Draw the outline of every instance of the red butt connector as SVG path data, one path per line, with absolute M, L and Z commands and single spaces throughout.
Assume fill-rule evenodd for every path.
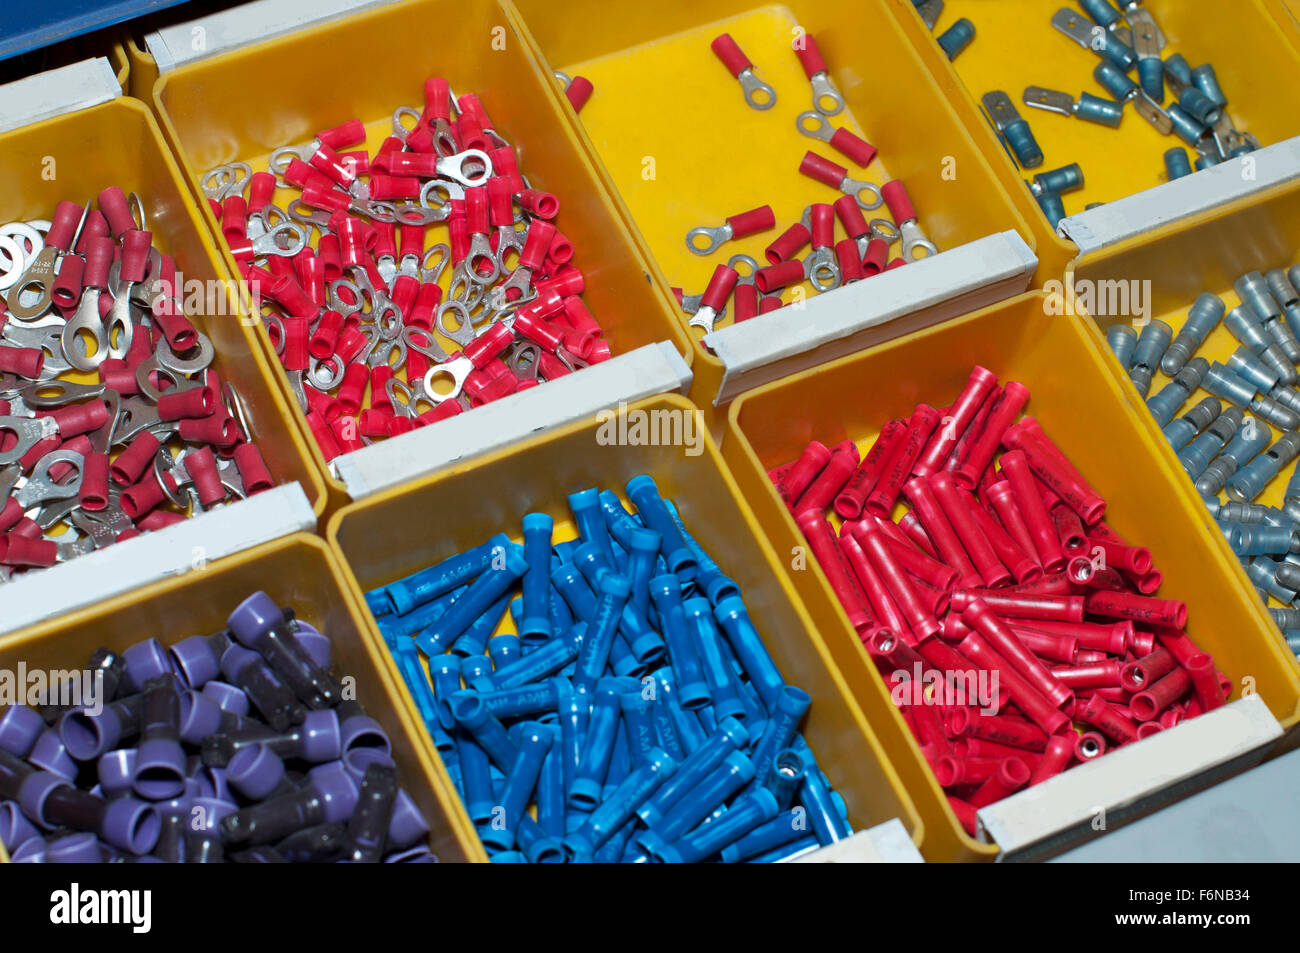
M 908 425 L 901 421 L 891 419 L 882 429 L 871 449 L 852 473 L 834 502 L 835 512 L 845 519 L 855 519 L 861 516 L 867 498 L 874 488 L 895 450 L 909 431 Z
M 949 523 L 960 540 L 963 548 L 985 585 L 992 587 L 1001 586 L 1011 581 L 1012 575 L 1003 564 L 982 531 L 972 512 L 976 502 L 957 488 L 950 474 L 941 471 L 928 478 L 933 493 Z M 955 609 L 963 608 L 954 604 Z
M 1000 466 L 1009 486 L 1011 499 L 1020 515 L 1031 539 L 1040 563 L 1047 573 L 1056 573 L 1064 569 L 1067 561 L 1053 523 L 1044 505 L 1036 484 L 1023 454 L 1017 451 L 1003 453 L 1000 459 Z
M 776 483 L 776 488 L 783 501 L 793 511 L 794 505 L 825 467 L 831 458 L 832 451 L 816 440 L 809 443 L 781 480 Z
M 896 445 L 879 478 L 866 500 L 864 506 L 865 511 L 883 518 L 889 517 L 904 484 L 908 480 L 913 464 L 938 424 L 941 415 L 936 409 L 926 404 L 920 404 L 915 409 L 903 439 Z
M 811 549 L 856 631 L 862 631 L 874 621 L 866 606 L 866 598 L 843 556 L 830 525 L 821 514 L 814 511 L 806 511 L 797 515 L 796 520 Z
M 993 404 L 983 430 L 966 448 L 965 456 L 957 465 L 953 472 L 956 485 L 963 489 L 972 490 L 978 486 L 985 470 L 999 449 L 1003 434 L 1022 410 L 1030 395 L 1027 388 L 1015 381 L 1009 381 Z
M 959 581 L 964 584 L 983 585 L 983 579 L 976 570 L 938 501 L 929 482 L 922 478 L 913 478 L 903 485 L 902 494 L 911 505 L 915 514 L 928 537 L 936 548 L 938 557 L 959 572 Z
M 792 225 L 768 246 L 765 251 L 765 256 L 770 265 L 774 265 L 793 260 L 802 249 L 808 245 L 811 240 L 811 233 L 801 222 L 797 222 Z
M 843 441 L 835 447 L 828 462 L 821 472 L 800 498 L 794 508 L 795 512 L 811 509 L 821 513 L 843 488 L 859 463 L 859 454 L 855 445 L 850 441 Z
M 997 376 L 987 369 L 977 365 L 972 371 L 966 385 L 943 418 L 939 427 L 917 461 L 913 472 L 923 476 L 941 470 L 956 446 L 959 439 L 971 424 L 987 397 L 997 385 Z M 841 202 L 837 201 L 836 206 L 838 211 Z M 852 208 L 856 210 L 856 204 L 851 204 Z

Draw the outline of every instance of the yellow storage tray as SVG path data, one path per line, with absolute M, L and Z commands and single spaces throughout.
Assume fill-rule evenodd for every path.
M 221 232 L 198 186 L 200 175 L 218 165 L 241 160 L 262 171 L 273 149 L 308 142 L 316 132 L 358 117 L 365 122 L 372 154 L 391 132 L 393 110 L 402 105 L 424 108 L 423 83 L 429 76 L 443 75 L 457 94 L 477 92 L 501 135 L 518 148 L 520 168 L 535 188 L 554 192 L 562 204 L 556 223 L 572 243 L 587 286 L 582 298 L 602 326 L 615 356 L 651 343 L 666 341 L 690 363 L 692 345 L 672 313 L 674 304 L 666 288 L 647 279 L 649 268 L 548 88 L 550 81 L 496 2 L 465 5 L 447 0 L 415 0 L 378 8 L 184 66 L 162 76 L 153 89 L 154 106 L 214 236 Z M 309 440 L 316 469 L 330 490 L 331 507 L 347 499 L 344 484 L 331 474 L 314 440 Z M 256 332 L 288 395 L 270 340 L 260 322 Z M 448 23 L 456 23 L 456 36 L 475 40 L 437 43 L 429 38 L 445 35 Z M 429 244 L 445 240 L 446 226 L 432 226 Z M 282 207 L 297 193 L 282 190 L 274 200 Z M 307 433 L 305 417 L 291 401 L 299 426 Z M 449 354 L 460 347 L 445 341 Z M 229 267 L 235 266 L 221 242 Z
M 323 513 L 325 492 L 320 477 L 311 463 L 304 437 L 290 415 L 288 402 L 246 318 L 241 316 L 229 277 L 152 115 L 141 103 L 124 97 L 101 105 L 59 116 L 0 135 L 0 180 L 14 185 L 0 199 L 0 221 L 47 218 L 60 200 L 85 202 L 113 184 L 142 196 L 149 229 L 158 247 L 173 256 L 186 281 L 202 282 L 203 300 L 215 313 L 190 315 L 196 326 L 211 340 L 216 354 L 212 365 L 224 380 L 233 382 L 243 397 L 254 437 L 277 484 L 298 480 L 317 514 Z M 55 162 L 51 178 L 41 174 L 51 158 Z
M 462 829 L 451 804 L 457 798 L 440 763 L 429 757 L 419 737 L 424 729 L 412 722 L 389 667 L 372 641 L 363 635 L 368 623 L 345 592 L 347 585 L 337 557 L 322 540 L 307 534 L 296 534 L 259 546 L 201 572 L 157 582 L 95 606 L 22 631 L 0 641 L 0 668 L 13 671 L 21 661 L 30 670 L 66 670 L 82 665 L 98 647 L 120 651 L 142 639 L 156 636 L 166 645 L 191 635 L 222 630 L 231 611 L 253 592 L 261 590 L 330 637 L 333 672 L 355 678 L 356 700 L 383 726 L 391 741 L 401 783 L 419 806 L 430 826 L 429 847 L 443 862 L 465 861 L 473 833 Z
M 1031 389 L 1027 408 L 1109 504 L 1106 519 L 1125 538 L 1148 547 L 1165 576 L 1160 595 L 1187 601 L 1188 632 L 1233 680 L 1235 696 L 1250 685 L 1285 726 L 1300 720 L 1300 678 L 1254 592 L 1222 544 L 1223 540 L 1187 480 L 1171 472 L 1171 463 L 1129 389 L 1119 384 L 1090 321 L 1060 315 L 1060 299 L 1037 291 L 859 355 L 757 389 L 732 403 L 724 454 L 740 488 L 777 553 L 802 553 L 804 538 L 766 475 L 769 469 L 796 458 L 812 438 L 830 444 L 849 438 L 868 447 L 886 420 L 908 416 L 919 401 L 939 403 L 959 393 L 975 363 Z M 815 559 L 806 571 L 791 573 L 794 585 L 919 809 L 928 834 L 921 850 L 929 860 L 974 859 L 997 851 L 966 836 Z
M 665 498 L 673 500 L 691 533 L 738 585 L 769 651 L 786 680 L 810 693 L 814 702 L 801 730 L 836 788 L 844 798 L 855 831 L 898 817 L 920 847 L 928 836 L 884 749 L 832 660 L 826 646 L 790 584 L 777 553 L 769 546 L 696 410 L 684 397 L 668 395 L 636 402 L 622 411 L 631 414 L 664 414 L 693 426 L 702 443 L 689 440 L 685 446 L 607 446 L 601 434 L 617 433 L 618 422 L 591 419 L 530 440 L 509 454 L 497 454 L 472 466 L 459 466 L 347 506 L 331 518 L 327 538 L 341 553 L 351 581 L 354 600 L 364 606 L 364 592 L 393 581 L 479 543 L 499 530 L 520 539 L 520 519 L 531 510 L 554 516 L 556 540 L 577 537 L 567 503 L 568 493 L 592 486 L 619 492 L 632 476 L 651 473 Z M 375 651 L 388 653 L 372 620 L 366 632 Z M 431 738 L 422 732 L 427 757 L 437 757 Z M 410 717 L 419 720 L 405 687 L 401 687 Z M 461 825 L 471 824 L 458 798 L 456 808 Z M 399 673 L 389 657 L 390 678 L 401 683 Z M 508 612 L 500 631 L 514 631 Z M 458 511 L 448 511 L 448 501 L 461 501 Z M 476 840 L 474 858 L 486 859 Z M 436 524 L 436 534 L 415 529 Z
M 1100 348 L 1108 352 L 1108 367 L 1121 379 L 1120 390 L 1153 432 L 1151 437 L 1177 482 L 1195 492 L 1192 483 L 1125 372 L 1110 355 L 1103 335 L 1112 324 L 1131 322 L 1140 327 L 1148 318 L 1168 322 L 1176 335 L 1184 323 L 1190 305 L 1202 291 L 1218 295 L 1229 310 L 1241 303 L 1232 285 L 1244 273 L 1289 267 L 1300 260 L 1300 182 L 1275 187 L 1261 194 L 1142 238 L 1130 240 L 1082 258 L 1069 269 L 1064 286 L 1075 293 L 1079 313 L 1091 312 Z M 1239 344 L 1220 322 L 1195 355 L 1223 363 Z M 1286 466 L 1254 502 L 1280 507 L 1292 466 Z M 1240 576 L 1243 585 L 1253 588 L 1223 534 L 1213 532 L 1221 563 Z M 1278 629 L 1269 622 L 1271 636 L 1298 672 L 1300 663 L 1287 649 Z M 1154 396 L 1170 379 L 1157 371 L 1148 396 Z M 1198 388 L 1175 416 L 1210 394 Z M 1215 523 L 1202 508 L 1197 518 L 1213 528 Z M 1130 300 L 1124 311 L 1121 294 Z
M 1031 239 L 1026 223 L 996 179 L 992 165 L 890 15 L 885 1 L 762 4 L 749 0 L 708 0 L 684 5 L 578 0 L 559 5 L 543 0 L 510 0 L 507 5 L 522 21 L 521 28 L 552 68 L 590 79 L 596 89 L 575 123 L 621 200 L 620 207 L 658 263 L 657 276 L 693 295 L 703 292 L 716 265 L 741 252 L 766 265 L 763 250 L 813 202 L 833 202 L 842 194 L 798 173 L 803 153 L 812 150 L 847 168 L 851 177 L 879 184 L 893 177 L 905 182 L 926 234 L 942 251 L 1006 229 Z M 814 36 L 847 107 L 829 121 L 862 136 L 878 148 L 879 155 L 865 171 L 822 141 L 804 136 L 796 128 L 796 116 L 812 108 L 812 89 L 791 46 L 800 29 Z M 684 241 L 689 228 L 722 224 L 727 217 L 769 203 L 776 214 L 776 229 L 726 244 L 707 258 L 689 252 Z M 755 73 L 777 91 L 777 104 L 761 113 L 746 105 L 739 84 L 710 51 L 710 41 L 728 31 L 755 64 Z M 722 363 L 699 343 L 700 330 L 690 329 L 696 348 L 692 397 L 709 415 L 726 413 L 712 407 L 722 376 Z M 807 280 L 782 300 L 817 294 Z M 863 215 L 890 219 L 886 205 Z M 889 257 L 900 257 L 900 245 L 893 245 Z
M 1113 129 L 1023 105 L 1022 93 L 1030 84 L 1066 92 L 1077 99 L 1081 91 L 1110 98 L 1091 75 L 1100 58 L 1057 31 L 1049 22 L 1057 9 L 1069 8 L 1086 20 L 1078 6 L 1064 0 L 948 0 L 931 36 L 909 0 L 892 0 L 895 14 L 931 68 L 938 85 L 951 92 L 953 104 L 997 168 L 998 175 L 1030 225 L 1040 263 L 1038 284 L 1062 272 L 1067 261 L 1079 254 L 1075 245 L 1052 230 L 1025 184 L 1034 174 L 1078 161 L 1085 175 L 1085 188 L 1062 195 L 1067 215 L 1082 211 L 1087 203 L 1111 201 L 1167 181 L 1162 156 L 1167 149 L 1182 145 L 1194 161 L 1196 153 L 1174 135 L 1162 135 L 1126 105 L 1120 128 Z M 1300 133 L 1300 117 L 1286 93 L 1300 76 L 1300 50 L 1282 29 L 1277 0 L 1238 0 L 1227 6 L 1207 0 L 1150 0 L 1144 3 L 1167 38 L 1165 57 L 1180 51 L 1192 66 L 1213 63 L 1235 124 L 1267 146 Z M 1032 129 L 1045 158 L 1038 169 L 1018 170 L 979 109 L 979 98 L 988 91 L 1005 91 Z M 951 64 L 933 39 L 961 17 L 967 17 L 977 29 L 974 41 Z

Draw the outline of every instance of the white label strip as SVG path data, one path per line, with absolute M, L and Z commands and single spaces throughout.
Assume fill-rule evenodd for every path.
M 169 576 L 202 570 L 208 563 L 285 535 L 315 528 L 317 518 L 299 483 L 293 482 L 154 532 L 142 535 L 46 569 L 18 577 L 0 586 L 0 601 L 5 611 L 0 616 L 0 634 L 5 634 L 71 611 L 95 604 Z
M 1248 696 L 1133 744 L 1124 746 L 978 811 L 981 833 L 1001 847 L 1003 859 L 1026 859 L 1048 856 L 1119 826 L 1211 781 L 1262 760 L 1267 748 L 1282 735 L 1281 727 L 1258 695 Z
M 848 838 L 793 859 L 792 863 L 924 863 L 923 859 L 901 821 L 895 818 L 874 827 L 857 832 Z
M 1294 137 L 1186 176 L 1062 219 L 1058 225 L 1058 232 L 1078 245 L 1082 254 L 1143 234 L 1167 224 L 1247 196 L 1300 176 L 1300 137 Z
M 168 26 L 145 35 L 144 41 L 162 73 L 196 61 L 363 11 L 394 3 L 399 0 L 252 0 L 225 11 Z
M 56 116 L 108 102 L 122 94 L 122 90 L 107 58 L 98 57 L 40 73 L 0 86 L 0 133 L 8 131 Z
M 757 386 L 950 319 L 1025 291 L 1038 262 L 1031 249 L 1015 231 L 1004 231 L 806 300 L 800 306 L 790 305 L 757 319 L 727 326 L 706 336 L 704 341 L 724 364 L 724 377 L 713 403 L 722 404 Z
M 521 393 L 498 400 L 416 431 L 341 456 L 334 461 L 334 469 L 354 501 L 448 466 L 511 445 L 537 434 L 644 397 L 673 392 L 685 393 L 693 376 L 682 357 L 665 341 L 643 347 Z

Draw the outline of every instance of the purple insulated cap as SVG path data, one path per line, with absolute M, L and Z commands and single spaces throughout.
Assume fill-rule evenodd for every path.
M 160 675 L 174 673 L 171 660 L 166 650 L 156 637 L 133 644 L 121 653 L 126 665 L 127 680 L 138 690 L 142 690 L 146 682 Z
M 220 705 L 209 696 L 201 692 L 191 689 L 179 695 L 179 733 L 182 740 L 191 745 L 198 745 L 205 737 L 216 732 L 220 727 L 222 712 Z
M 227 781 L 238 793 L 251 800 L 259 801 L 267 797 L 285 778 L 284 762 L 267 746 L 259 743 L 243 748 L 232 757 L 226 769 Z
M 389 754 L 378 748 L 359 747 L 347 752 L 343 755 L 343 762 L 349 771 L 358 781 L 363 778 L 367 767 L 372 764 L 394 765 L 393 760 Z
M 110 705 L 106 707 L 97 715 L 93 715 L 82 709 L 73 710 L 64 714 L 59 722 L 59 733 L 69 755 L 79 761 L 89 761 L 110 750 L 116 746 L 124 733 L 124 727 L 117 709 Z
M 354 810 L 359 794 L 359 785 L 340 761 L 333 761 L 312 769 L 308 774 L 308 779 L 323 801 L 323 823 L 346 822 Z
M 429 833 L 429 828 L 421 811 L 406 791 L 402 788 L 398 793 L 394 805 L 388 832 L 388 846 L 399 848 L 409 846 L 422 839 Z
M 40 836 L 39 831 L 22 813 L 16 801 L 0 801 L 0 840 L 11 855 L 22 844 L 31 838 Z
M 133 783 L 134 790 L 141 797 L 151 801 L 168 800 L 179 796 L 186 791 L 186 758 L 180 743 L 163 737 L 141 742 L 138 748 L 136 773 Z
M 228 784 L 228 771 L 222 767 L 202 765 L 201 763 L 190 772 L 190 776 L 197 780 L 198 786 L 198 796 L 226 801 L 233 801 Z
M 50 841 L 46 848 L 45 863 L 103 863 L 103 857 L 98 838 L 91 832 L 79 832 L 66 835 Z
M 418 845 L 413 847 L 387 854 L 383 859 L 383 863 L 439 863 L 438 858 L 424 845 Z
M 209 798 L 197 797 L 192 799 L 190 819 L 186 822 L 191 831 L 206 830 L 212 832 L 218 832 L 221 819 L 236 811 L 236 805 L 230 802 Z
M 228 711 L 241 716 L 248 716 L 250 709 L 250 702 L 243 690 L 236 686 L 223 681 L 214 680 L 205 684 L 201 693 L 216 702 L 224 711 Z
M 46 771 L 37 771 L 27 777 L 22 783 L 19 793 L 19 803 L 24 814 L 43 828 L 52 829 L 53 825 L 46 822 L 44 818 L 45 802 L 54 791 L 61 787 L 71 787 L 71 782 L 64 778 Z
M 284 618 L 283 610 L 264 591 L 258 591 L 240 603 L 228 618 L 227 623 L 232 635 L 242 644 L 250 647 L 256 644 L 268 629 L 283 622 Z
M 37 739 L 28 757 L 28 761 L 35 766 L 69 779 L 75 778 L 78 770 L 77 764 L 71 756 L 57 730 L 48 727 Z
M 27 756 L 39 735 L 45 730 L 45 722 L 37 712 L 24 705 L 13 705 L 0 712 L 0 748 L 22 758 Z
M 15 863 L 45 863 L 46 842 L 40 837 L 30 839 L 22 844 L 18 849 L 11 854 L 11 861 Z
M 154 806 L 130 797 L 121 797 L 108 802 L 100 832 L 106 842 L 123 850 L 137 855 L 149 853 L 156 845 L 161 829 L 161 820 Z
M 315 763 L 336 761 L 341 755 L 341 737 L 339 720 L 336 711 L 332 709 L 308 712 L 298 730 L 302 738 L 301 756 L 304 760 Z
M 331 644 L 329 638 L 307 623 L 297 620 L 298 629 L 295 635 L 299 643 L 321 669 L 326 671 L 330 669 L 331 655 Z
M 97 767 L 98 777 L 105 796 L 111 798 L 130 792 L 136 771 L 137 751 L 133 748 L 124 748 L 107 752 L 98 758 Z
M 198 688 L 220 675 L 220 659 L 208 641 L 209 637 L 200 635 L 187 638 L 171 646 L 170 652 L 176 668 L 189 687 Z
M 391 741 L 377 721 L 367 715 L 354 715 L 341 722 L 341 745 L 343 753 L 349 753 L 360 748 L 375 748 L 391 755 Z

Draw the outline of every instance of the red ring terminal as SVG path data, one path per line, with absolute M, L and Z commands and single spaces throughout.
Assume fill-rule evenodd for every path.
M 120 277 L 123 282 L 138 283 L 144 281 L 147 273 L 149 254 L 152 247 L 152 233 L 132 228 L 122 234 Z
M 796 259 L 785 261 L 758 269 L 754 274 L 754 281 L 759 291 L 765 294 L 802 282 L 805 276 L 803 262 Z M 760 313 L 764 313 L 762 309 L 762 303 L 760 303 Z
M 801 33 L 792 44 L 793 49 L 801 64 L 807 77 L 811 79 L 818 74 L 826 73 L 828 69 L 815 40 L 811 34 Z
M 553 274 L 571 261 L 574 255 L 574 249 L 572 244 L 564 234 L 557 229 L 554 234 L 548 250 L 547 261 L 557 267 L 546 269 Z
M 83 457 L 82 474 L 78 498 L 82 509 L 93 512 L 105 509 L 109 502 L 109 459 L 107 453 L 93 452 Z
M 303 318 L 285 316 L 283 319 L 284 335 L 282 350 L 280 355 L 281 361 L 286 370 L 295 371 L 307 370 L 309 363 L 309 321 Z
M 147 471 L 139 481 L 122 492 L 120 502 L 123 512 L 134 521 L 146 513 L 156 508 L 169 498 L 152 471 Z M 175 481 L 170 474 L 164 473 L 161 478 L 171 492 L 176 492 L 177 488 Z
M 791 260 L 811 241 L 811 233 L 801 222 L 797 222 L 792 225 L 768 246 L 764 253 L 768 263 L 774 265 Z
M 431 77 L 425 81 L 424 89 L 425 101 L 425 111 L 424 118 L 429 121 L 438 119 L 447 120 L 451 119 L 451 99 L 450 88 L 447 80 L 440 77 Z
M 401 416 L 395 416 L 389 423 L 389 428 L 387 436 L 392 437 L 407 433 L 415 429 L 415 426 L 409 418 Z
M 850 195 L 844 195 L 832 204 L 844 230 L 853 239 L 861 238 L 871 233 L 871 228 L 855 198 Z
M 342 452 L 346 453 L 361 449 L 364 445 L 360 438 L 358 423 L 355 417 L 346 414 L 331 422 L 330 429 Z
M 24 514 L 22 506 L 18 501 L 10 497 L 0 509 L 0 533 L 7 532 L 24 518 Z
M 334 127 L 318 132 L 314 138 L 330 149 L 337 150 L 364 143 L 366 136 L 363 122 L 359 119 L 353 119 Z
M 107 220 L 111 235 L 118 238 L 127 230 L 135 228 L 136 224 L 130 210 L 128 199 L 123 190 L 117 186 L 111 186 L 101 191 L 97 197 L 97 206 Z
M 729 34 L 723 33 L 713 40 L 710 45 L 711 49 L 732 75 L 738 77 L 743 71 L 752 67 L 752 63 Z
M 9 372 L 34 381 L 40 374 L 44 363 L 45 353 L 41 348 L 17 347 L 2 347 L 0 351 L 0 372 Z
M 369 176 L 370 198 L 377 201 L 412 201 L 418 198 L 420 193 L 420 180 L 412 176 L 396 176 L 376 173 Z
M 221 480 L 217 467 L 214 453 L 209 447 L 188 451 L 184 457 L 184 466 L 197 492 L 201 505 L 206 508 L 225 499 L 227 492 Z
M 523 267 L 535 272 L 540 269 L 545 260 L 546 254 L 554 237 L 556 230 L 554 225 L 544 220 L 535 219 L 528 226 L 524 247 L 520 253 L 518 266 Z
M 799 167 L 800 173 L 823 183 L 838 190 L 848 175 L 847 169 L 810 150 L 805 153 Z
M 341 415 L 342 411 L 336 398 L 311 388 L 304 388 L 310 413 L 315 413 L 321 420 L 326 422 L 331 421 Z
M 175 421 L 184 418 L 202 418 L 210 415 L 216 407 L 217 396 L 211 387 L 204 385 L 187 387 L 183 390 L 169 392 L 162 395 L 157 402 L 157 412 L 160 420 Z
M 319 191 L 334 191 L 334 184 L 330 179 L 314 169 L 301 159 L 295 158 L 288 163 L 282 174 L 284 179 L 288 184 L 305 191 L 310 187 Z
M 133 439 L 127 449 L 121 452 L 111 463 L 110 471 L 113 481 L 123 486 L 129 486 L 139 481 L 152 462 L 161 445 L 153 433 L 144 429 Z
M 775 215 L 770 205 L 765 205 L 728 217 L 725 222 L 731 227 L 731 240 L 737 239 L 771 229 L 775 227 Z
M 716 268 L 701 298 L 701 309 L 708 307 L 719 313 L 723 310 L 739 278 L 738 273 L 728 265 L 720 264 Z
M 336 151 L 321 142 L 308 161 L 310 166 L 344 189 L 351 187 L 356 177 L 341 159 Z
M 875 146 L 857 136 L 844 127 L 836 129 L 827 142 L 839 152 L 849 158 L 860 167 L 868 167 L 877 155 L 877 150 Z
M 26 538 L 11 532 L 0 536 L 0 565 L 45 568 L 56 564 L 58 551 L 57 544 L 50 540 Z
M 232 194 L 222 201 L 221 228 L 223 235 L 228 240 L 245 238 L 248 212 L 246 203 L 242 196 Z
M 505 178 L 510 184 L 512 196 L 522 193 L 526 187 L 519 172 L 517 158 L 514 148 L 510 146 L 504 146 L 489 151 L 493 170 L 495 175 Z
M 487 151 L 493 147 L 492 141 L 484 134 L 483 129 L 476 117 L 468 114 L 462 114 L 459 120 L 453 124 L 455 135 L 464 150 L 476 150 Z
M 814 203 L 810 208 L 810 227 L 811 243 L 813 248 L 830 247 L 834 242 L 834 208 L 828 203 Z
M 66 255 L 61 260 L 58 273 L 50 287 L 51 299 L 57 306 L 66 310 L 75 308 L 80 300 L 83 288 L 84 260 L 77 255 Z
M 339 456 L 342 452 L 330 426 L 320 414 L 313 410 L 308 412 L 305 416 L 310 430 L 315 438 L 324 458 L 327 462 Z
M 186 418 L 179 421 L 178 432 L 181 439 L 195 443 L 206 444 L 221 448 L 230 447 L 237 443 L 241 436 L 237 421 L 223 410 L 204 418 Z
M 751 319 L 759 313 L 759 293 L 756 285 L 752 282 L 738 283 L 733 292 L 733 304 L 734 322 L 739 323 Z
M 100 399 L 94 399 L 84 403 L 68 405 L 53 411 L 50 415 L 57 423 L 60 435 L 64 440 L 99 429 L 107 422 L 110 416 L 107 405 Z
M 881 195 L 885 201 L 895 222 L 901 226 L 903 222 L 917 218 L 916 213 L 904 184 L 901 180 L 894 179 L 881 186 Z
M 565 265 L 554 277 L 543 279 L 534 283 L 534 288 L 540 296 L 554 294 L 563 298 L 580 294 L 585 290 L 585 279 L 582 271 L 571 265 Z
M 482 369 L 488 362 L 501 355 L 512 342 L 514 338 L 514 332 L 503 323 L 495 323 L 484 333 L 480 335 L 464 347 L 464 355 L 469 358 L 476 368 Z
M 575 112 L 579 113 L 589 100 L 594 90 L 592 83 L 583 76 L 574 76 L 565 90 L 565 94 Z
M 45 244 L 61 251 L 67 251 L 82 217 L 83 207 L 72 202 L 60 201 L 56 206 L 51 218 L 51 226 L 46 235 Z M 128 227 L 134 227 L 133 219 Z
M 369 371 L 367 365 L 359 362 L 348 365 L 338 390 L 337 396 L 343 415 L 352 416 L 358 412 L 364 402 L 364 398 L 369 382 Z
M 520 207 L 533 216 L 549 220 L 554 218 L 558 213 L 560 205 L 558 199 L 550 193 L 534 189 L 526 189 L 518 195 Z M 489 186 L 496 180 L 489 180 Z M 509 198 L 507 193 L 506 201 L 508 204 Z
M 459 414 L 465 409 L 457 400 L 444 400 L 437 406 L 419 415 L 415 420 L 415 427 L 421 427 L 426 426 Z
M 381 364 L 369 369 L 371 404 L 372 408 L 393 413 L 393 406 L 386 388 L 387 383 L 395 376 L 393 368 L 386 364 Z
M 259 213 L 272 202 L 277 185 L 275 175 L 269 172 L 262 171 L 253 174 L 250 179 L 249 188 L 249 194 L 247 206 L 250 213 Z

